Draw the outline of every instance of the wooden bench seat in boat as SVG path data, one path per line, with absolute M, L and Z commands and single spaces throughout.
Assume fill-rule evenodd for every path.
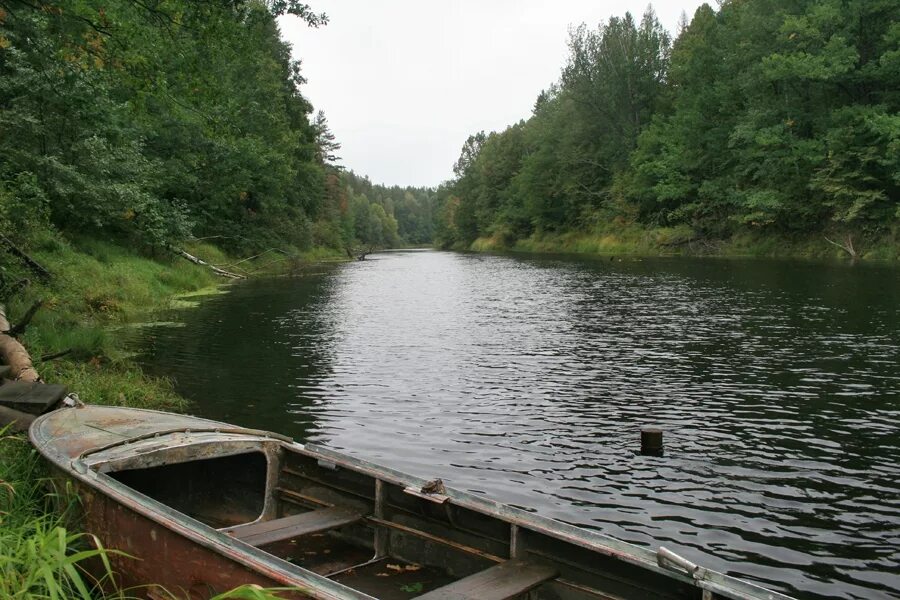
M 519 596 L 556 577 L 558 573 L 553 567 L 517 559 L 512 559 L 417 597 L 417 600 L 507 600 Z
M 338 507 L 331 507 L 298 514 L 272 520 L 226 528 L 220 530 L 253 546 L 261 546 L 305 535 L 322 532 L 331 529 L 355 523 L 362 520 L 363 516 L 350 510 Z
M 37 415 L 43 414 L 56 407 L 61 400 L 67 395 L 68 391 L 64 385 L 48 384 L 34 382 L 16 381 L 0 384 L 0 405 L 9 407 L 27 413 Z

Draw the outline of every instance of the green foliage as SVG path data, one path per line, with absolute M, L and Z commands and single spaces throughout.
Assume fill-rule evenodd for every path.
M 457 176 L 445 201 L 454 201 L 453 210 L 444 210 L 439 242 L 450 247 L 460 242 L 467 246 L 480 236 L 497 236 L 510 241 L 537 233 L 568 230 L 590 224 L 594 214 L 607 210 L 612 201 L 609 191 L 616 171 L 624 167 L 641 131 L 663 99 L 670 40 L 651 10 L 637 24 L 629 13 L 623 18 L 613 18 L 595 30 L 580 26 L 571 32 L 569 59 L 559 83 L 540 94 L 532 117 L 499 133 L 479 134 L 469 137 L 454 168 Z
M 49 225 L 50 205 L 47 196 L 38 184 L 36 176 L 32 173 L 20 172 L 7 181 L 0 181 L 0 231 L 19 231 L 37 229 L 45 229 Z
M 895 0 L 756 0 L 720 3 L 718 11 L 703 4 L 672 44 L 650 11 L 638 24 L 629 16 L 611 19 L 595 31 L 582 25 L 572 31 L 569 59 L 559 82 L 540 94 L 531 119 L 500 132 L 470 136 L 455 167 L 456 179 L 442 191 L 436 230 L 439 244 L 449 247 L 486 243 L 514 248 L 520 240 L 551 239 L 571 231 L 588 238 L 596 228 L 685 228 L 710 243 L 754 231 L 776 236 L 830 232 L 836 228 L 885 240 L 900 226 L 898 116 L 900 109 L 900 6 Z
M 333 172 L 328 179 L 324 211 L 325 217 L 315 228 L 314 239 L 317 244 L 350 249 L 357 247 L 378 248 L 430 244 L 433 238 L 433 232 L 435 195 L 432 189 L 393 186 L 389 187 L 372 183 L 368 178 L 358 176 L 352 172 Z
M 317 27 L 328 20 L 296 0 L 213 2 L 170 0 L 148 4 L 129 0 L 112 4 L 99 0 L 42 0 L 36 3 L 0 2 L 0 226 L 41 227 L 50 223 L 65 231 L 87 232 L 159 249 L 188 238 L 217 236 L 225 247 L 244 253 L 277 245 L 307 250 L 314 244 L 314 223 L 323 219 L 326 174 L 337 145 L 322 114 L 312 121 L 311 106 L 299 90 L 304 81 L 288 44 L 281 39 L 276 16 L 290 13 Z
M 227 592 L 213 596 L 210 600 L 277 600 L 282 597 L 277 593 L 282 592 L 290 592 L 292 588 L 263 588 L 254 584 L 247 584 L 239 587 Z
M 861 107 L 848 107 L 834 113 L 832 126 L 825 135 L 826 156 L 811 180 L 811 188 L 822 193 L 824 205 L 830 208 L 833 220 L 846 223 L 868 221 L 875 227 L 900 219 L 900 115 L 888 111 L 884 105 Z
M 123 593 L 115 590 L 108 554 L 96 538 L 86 534 L 72 533 L 65 528 L 63 515 L 44 512 L 47 504 L 65 504 L 69 500 L 61 495 L 48 496 L 45 490 L 46 480 L 37 455 L 24 436 L 9 435 L 5 430 L 0 430 L 0 597 L 12 600 L 92 600 L 103 595 L 109 599 L 125 597 Z M 104 574 L 100 580 L 84 569 L 83 564 L 92 560 L 101 566 Z

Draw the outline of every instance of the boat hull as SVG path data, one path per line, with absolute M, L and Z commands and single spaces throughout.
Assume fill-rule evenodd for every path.
M 368 596 L 304 573 L 254 548 L 249 548 L 209 527 L 114 480 L 83 467 L 80 459 L 90 453 L 126 440 L 159 435 L 166 431 L 199 430 L 227 431 L 232 425 L 189 416 L 135 409 L 90 406 L 59 410 L 41 417 L 34 422 L 29 431 L 30 440 L 50 464 L 58 498 L 76 496 L 79 509 L 75 517 L 78 527 L 95 537 L 97 545 L 110 550 L 108 556 L 118 587 L 152 598 L 170 598 L 170 593 L 193 600 L 203 600 L 242 585 L 253 584 L 269 588 L 291 588 L 280 595 L 286 598 L 312 598 L 324 600 L 371 600 Z M 278 443 L 274 434 L 246 430 L 250 445 L 271 446 Z M 100 578 L 106 575 L 103 565 L 95 564 L 92 568 Z M 197 454 L 188 443 L 183 452 L 187 457 Z
M 296 584 L 279 576 L 263 574 L 258 566 L 250 569 L 242 557 L 229 557 L 205 547 L 179 532 L 177 523 L 152 519 L 131 508 L 129 504 L 76 481 L 75 491 L 80 499 L 82 528 L 98 538 L 103 547 L 115 550 L 108 555 L 119 588 L 140 590 L 149 585 L 144 593 L 149 597 L 169 598 L 163 593 L 164 589 L 179 598 L 202 600 L 245 584 L 255 584 L 265 587 L 280 587 Z M 314 597 L 306 594 L 296 593 L 289 597 L 305 598 Z M 68 479 L 64 473 L 57 469 L 57 479 Z

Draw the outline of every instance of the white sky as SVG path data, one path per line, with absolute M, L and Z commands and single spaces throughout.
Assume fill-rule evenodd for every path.
M 499 130 L 530 115 L 537 93 L 557 80 L 567 57 L 568 26 L 584 22 L 593 27 L 611 16 L 631 11 L 638 19 L 647 7 L 647 0 L 332 0 L 309 0 L 314 10 L 327 13 L 331 23 L 319 29 L 309 29 L 295 17 L 280 18 L 283 35 L 293 46 L 294 57 L 303 60 L 303 72 L 308 81 L 303 91 L 317 109 L 324 110 L 341 148 L 342 165 L 379 183 L 424 186 L 436 185 L 452 176 L 452 167 L 467 136 L 479 130 Z M 691 17 L 701 0 L 658 0 L 652 4 L 662 24 L 674 34 L 682 9 Z

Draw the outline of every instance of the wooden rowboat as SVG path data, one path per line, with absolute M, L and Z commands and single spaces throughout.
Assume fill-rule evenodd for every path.
M 344 600 L 408 598 L 492 600 L 526 597 L 538 600 L 642 599 L 647 598 L 711 600 L 720 598 L 785 600 L 789 597 L 693 564 L 664 549 L 657 552 L 443 486 L 440 481 L 426 481 L 320 447 L 300 444 L 280 435 L 183 415 L 124 408 L 88 406 L 64 408 L 39 417 L 30 428 L 31 441 L 61 477 L 73 482 L 82 500 L 85 527 L 106 545 L 135 557 L 111 556 L 124 585 L 133 586 L 153 582 L 191 598 L 204 598 L 248 582 L 268 587 L 294 587 L 293 597 Z

